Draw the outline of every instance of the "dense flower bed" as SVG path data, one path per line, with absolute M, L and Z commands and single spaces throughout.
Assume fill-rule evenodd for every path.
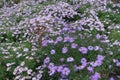
M 120 58 L 119 60 L 120 54 L 120 7 L 118 4 L 114 4 L 110 1 L 104 0 L 103 1 L 99 0 L 54 0 L 33 0 L 29 1 L 23 1 L 10 7 L 5 6 L 0 9 L 0 67 L 0 80 L 119 80 L 120 78 Z

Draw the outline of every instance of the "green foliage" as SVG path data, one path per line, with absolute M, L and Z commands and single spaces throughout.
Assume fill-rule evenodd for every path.
M 120 14 L 117 14 L 109 12 L 104 12 L 100 11 L 98 12 L 98 16 L 102 22 L 103 21 L 106 19 L 112 20 L 111 21 L 112 23 L 119 24 L 120 22 Z
M 77 12 L 83 14 L 86 10 L 91 8 L 91 4 L 89 3 L 85 4 L 84 5 L 79 7 L 77 10 Z

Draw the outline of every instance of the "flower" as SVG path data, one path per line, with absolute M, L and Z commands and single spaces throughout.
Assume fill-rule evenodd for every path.
M 70 41 L 70 37 L 68 36 L 65 37 L 63 42 L 69 42 Z
M 79 30 L 77 31 L 80 31 L 84 29 L 82 28 L 84 27 L 80 26 L 76 28 Z
M 94 63 L 96 62 L 90 62 L 90 64 L 92 67 L 96 67 L 98 65 Z
M 70 37 L 69 42 L 74 42 L 74 40 L 75 39 L 71 38 Z
M 57 68 L 57 72 L 62 72 L 63 68 L 63 66 L 58 66 Z
M 68 76 L 70 73 L 70 69 L 66 67 L 62 70 L 62 74 Z
M 87 54 L 88 50 L 86 47 L 80 47 L 79 50 L 82 54 Z
M 47 46 L 47 40 L 43 40 L 42 42 L 42 46 Z
M 94 49 L 95 51 L 99 50 L 100 47 L 99 46 L 95 46 Z
M 63 47 L 62 49 L 62 53 L 67 53 L 68 49 L 67 47 Z
M 97 34 L 96 37 L 98 39 L 100 39 L 101 35 L 100 37 L 100 34 Z
M 120 62 L 116 62 L 116 66 L 119 66 L 120 68 Z
M 112 78 L 111 76 L 110 80 L 114 80 L 113 76 Z
M 74 43 L 72 43 L 71 46 L 72 49 L 75 49 L 78 45 Z
M 44 63 L 49 63 L 50 61 L 50 57 L 46 57 L 44 60 Z
M 53 39 L 49 39 L 48 42 L 49 43 L 53 43 L 55 41 Z
M 30 69 L 26 72 L 29 74 L 33 73 L 32 72 L 32 70 Z
M 83 65 L 76 67 L 79 69 L 77 70 L 82 70 L 86 67 Z
M 52 49 L 50 52 L 50 54 L 55 54 L 55 50 Z
M 35 19 L 30 19 L 30 24 L 31 24 L 35 23 Z
M 94 72 L 94 68 L 89 66 L 88 68 L 87 66 L 87 70 L 90 72 Z
M 92 46 L 88 46 L 88 50 L 93 50 L 95 48 Z
M 25 49 L 22 51 L 27 52 L 30 50 L 28 48 L 23 48 Z
M 82 58 L 81 61 L 82 64 L 86 64 L 87 61 L 86 58 Z
M 49 63 L 48 68 L 50 69 L 54 67 L 54 63 Z
M 97 60 L 103 60 L 104 58 L 105 57 L 101 55 L 97 55 Z
M 48 72 L 51 77 L 56 71 L 53 67 L 52 70 L 51 68 L 49 72 Z
M 62 41 L 63 39 L 60 35 L 58 38 L 57 36 L 57 41 Z
M 68 57 L 67 60 L 67 62 L 73 62 L 74 60 L 74 58 L 72 57 Z
M 97 66 L 101 66 L 102 65 L 102 61 L 100 60 L 96 60 L 95 63 Z
M 89 78 L 92 80 L 99 80 L 97 79 L 101 78 L 100 74 L 96 72 L 94 72 L 96 73 Z

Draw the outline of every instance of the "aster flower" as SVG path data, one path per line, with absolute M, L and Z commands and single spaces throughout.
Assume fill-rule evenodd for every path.
M 89 78 L 92 80 L 99 80 L 101 77 L 99 73 L 95 72 L 96 73 Z
M 75 49 L 78 45 L 74 43 L 72 43 L 71 46 L 72 49 Z
M 95 46 L 94 49 L 95 51 L 99 50 L 99 46 Z
M 63 39 L 60 35 L 58 38 L 57 36 L 57 41 L 62 41 Z
M 53 39 L 49 39 L 48 42 L 49 43 L 53 43 L 55 41 Z
M 64 54 L 68 52 L 68 48 L 67 47 L 63 47 L 62 50 L 63 55 Z
M 68 76 L 70 73 L 70 69 L 66 67 L 62 70 L 62 74 Z
M 88 50 L 91 50 L 89 51 L 94 50 L 94 47 L 92 46 L 88 46 Z
M 50 54 L 54 55 L 52 54 L 55 54 L 55 50 L 51 50 L 50 53 Z
M 44 60 L 44 63 L 49 63 L 50 61 L 50 57 L 46 57 Z
M 109 80 L 115 80 L 112 76 Z
M 89 66 L 88 68 L 87 66 L 87 70 L 90 72 L 94 72 L 94 68 Z
M 30 50 L 28 48 L 23 48 L 25 49 L 22 51 L 27 52 Z
M 62 72 L 63 68 L 63 66 L 57 66 L 57 72 Z
M 100 60 L 96 60 L 95 63 L 95 65 L 100 66 L 102 65 L 102 61 Z
M 74 42 L 74 40 L 75 39 L 71 38 L 70 37 L 69 42 L 73 43 L 71 42 Z
M 42 42 L 42 46 L 47 46 L 47 40 L 43 40 Z
M 82 65 L 83 64 L 87 62 L 86 58 L 82 58 L 81 61 Z
M 82 70 L 87 66 L 81 65 L 77 67 L 78 70 Z
M 90 64 L 92 67 L 96 67 L 98 65 L 94 63 L 96 62 L 90 62 Z
M 116 62 L 116 66 L 119 66 L 120 68 L 120 62 Z
M 97 55 L 97 60 L 104 60 L 104 56 L 101 55 Z
M 72 57 L 68 57 L 67 60 L 67 62 L 73 62 L 74 60 L 74 58 Z
M 55 67 L 54 63 L 49 63 L 48 68 L 50 69 L 54 67 Z
M 84 29 L 82 28 L 84 27 L 80 26 L 76 28 L 79 30 L 77 31 L 80 31 Z
M 56 71 L 56 69 L 55 68 L 51 68 L 49 72 L 48 72 L 51 77 Z
M 67 37 L 65 37 L 63 42 L 69 42 L 70 38 L 68 35 Z
M 85 47 L 80 47 L 79 50 L 82 54 L 87 54 L 88 53 L 88 49 Z
M 98 33 L 96 36 L 97 39 L 100 39 L 101 37 L 100 33 L 99 35 Z
M 27 72 L 27 74 L 31 74 L 32 72 L 32 70 L 30 68 Z

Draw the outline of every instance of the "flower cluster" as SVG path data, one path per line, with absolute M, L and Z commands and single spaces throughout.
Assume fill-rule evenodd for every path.
M 0 10 L 0 44 L 0 78 L 3 80 L 9 80 L 13 79 L 18 80 L 63 80 L 98 80 L 102 79 L 104 80 L 108 79 L 112 80 L 116 79 L 120 79 L 119 71 L 120 63 L 119 55 L 120 51 L 119 47 L 120 47 L 120 19 L 120 9 L 115 9 L 119 7 L 119 6 L 110 2 L 106 0 L 100 1 L 102 0 L 34 0 L 29 1 L 23 1 L 10 7 L 3 6 Z

